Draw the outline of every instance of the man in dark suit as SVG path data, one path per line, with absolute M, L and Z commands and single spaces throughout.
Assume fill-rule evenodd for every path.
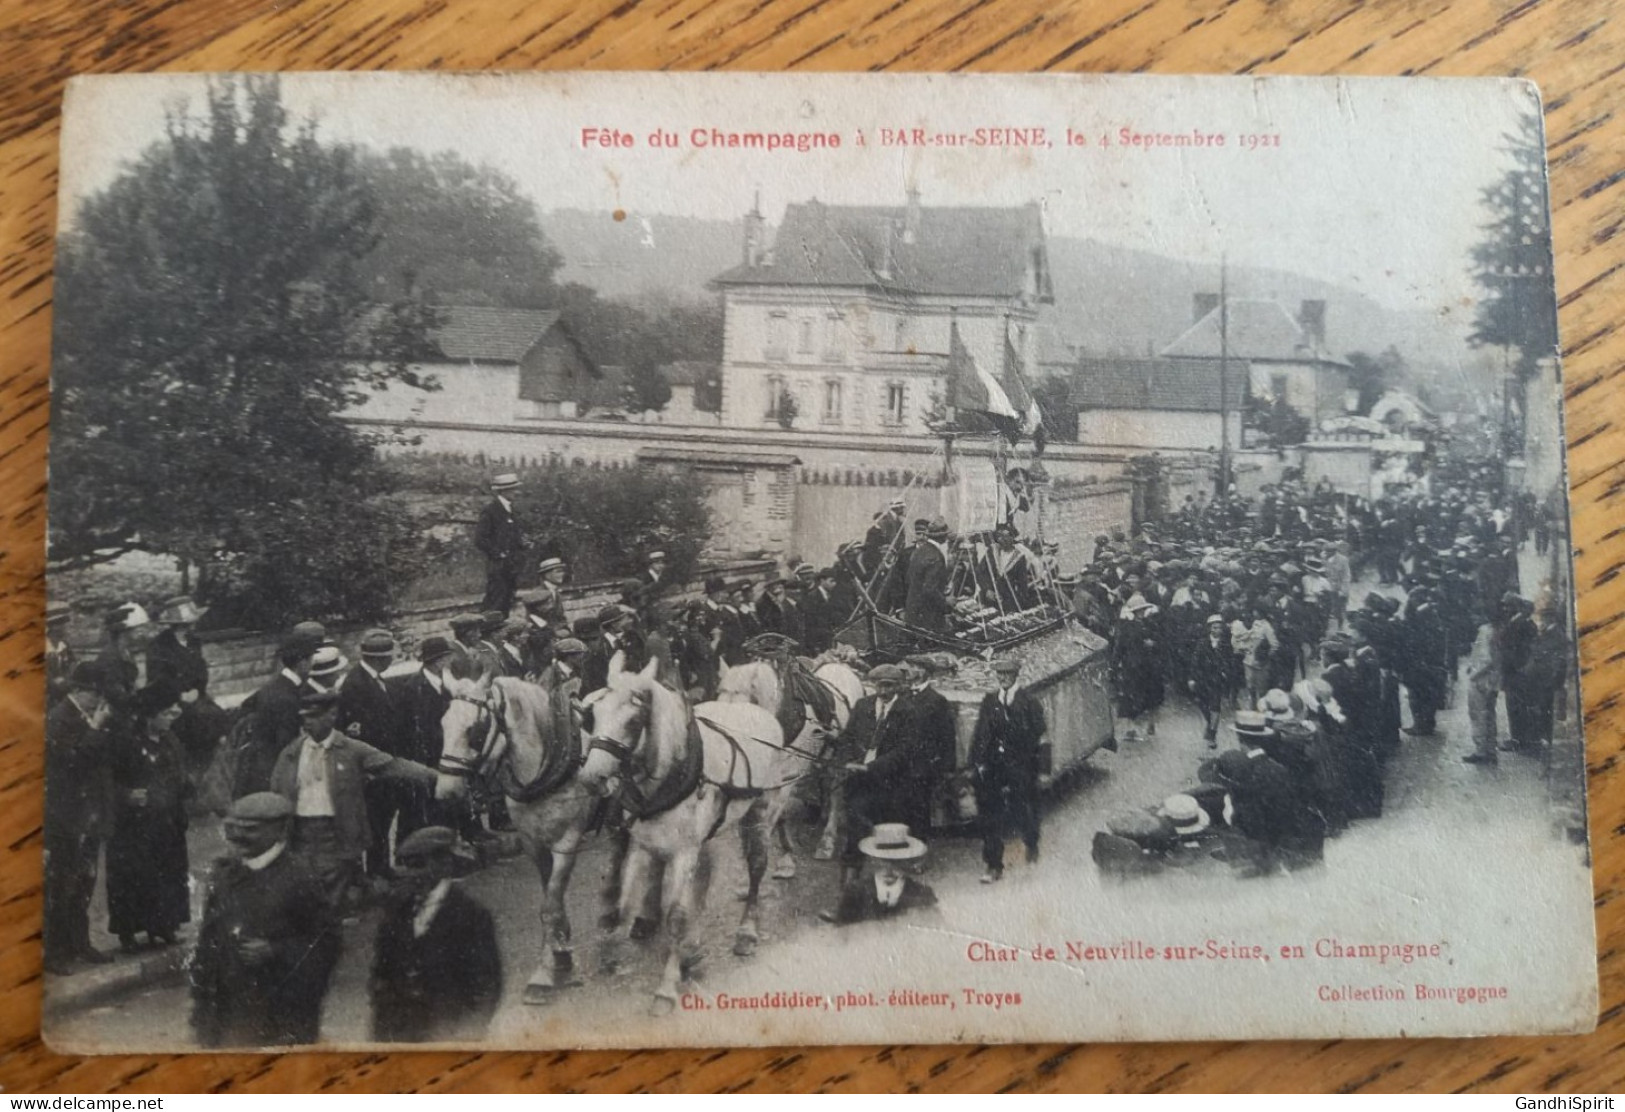
M 74 973 L 73 960 L 101 965 L 113 959 L 92 946 L 89 930 L 89 907 L 95 887 L 102 844 L 111 823 L 112 789 L 110 761 L 112 711 L 106 698 L 104 673 L 91 662 L 78 662 L 66 680 L 67 694 L 49 710 L 46 722 L 46 787 L 43 831 L 44 853 L 44 942 L 46 971 L 56 976 Z
M 482 1041 L 502 994 L 502 970 L 494 920 L 490 912 L 456 885 L 455 833 L 446 827 L 432 826 L 417 831 L 401 843 L 398 850 L 402 880 L 385 911 L 375 939 L 370 982 L 373 1039 L 380 1043 Z
M 915 829 L 922 831 L 928 829 L 933 795 L 942 778 L 957 765 L 956 713 L 950 701 L 932 686 L 926 669 L 916 664 L 906 662 L 903 666 L 907 675 L 909 688 L 908 699 L 910 719 L 918 736 L 919 751 L 929 765 L 929 775 L 918 784 L 922 794 L 917 813 L 923 824 Z
M 368 781 L 384 779 L 417 784 L 432 792 L 438 776 L 433 769 L 342 734 L 334 728 L 338 711 L 338 693 L 309 686 L 301 693 L 301 733 L 281 752 L 271 773 L 271 790 L 289 800 L 294 809 L 292 848 L 306 858 L 324 886 L 332 909 L 339 911 L 359 877 L 363 858 L 372 838 L 364 788 Z
M 486 561 L 487 578 L 482 611 L 500 611 L 505 617 L 512 608 L 525 544 L 523 532 L 515 516 L 511 496 L 520 484 L 516 474 L 504 473 L 493 477 L 490 486 L 494 497 L 483 509 L 474 534 L 474 545 Z
M 211 875 L 196 949 L 189 967 L 192 1003 L 191 1025 L 205 1048 L 250 1048 L 317 1044 L 321 1006 L 342 943 L 317 878 L 287 844 L 292 805 L 279 794 L 260 792 L 235 802 L 224 829 L 234 854 L 217 862 Z
M 1205 631 L 1192 649 L 1189 658 L 1187 687 L 1204 720 L 1204 738 L 1209 749 L 1217 748 L 1217 732 L 1223 698 L 1233 690 L 1231 684 L 1234 653 L 1222 615 L 1214 614 L 1206 618 Z
M 1047 727 L 1043 710 L 1036 697 L 1017 684 L 1021 663 L 1010 659 L 999 659 L 993 665 L 1000 687 L 983 697 L 972 741 L 970 758 L 975 777 L 978 810 L 983 821 L 983 857 L 986 868 L 982 883 L 992 883 L 1001 879 L 1004 865 L 1004 832 L 1007 825 L 1014 825 L 1022 836 L 1029 864 L 1038 860 L 1040 830 L 1038 782 L 1042 767 L 1042 746 Z
M 841 620 L 834 591 L 838 577 L 836 568 L 823 568 L 815 574 L 814 584 L 805 591 L 801 605 L 801 618 L 804 635 L 802 641 L 807 654 L 815 656 L 828 650 L 831 646 L 836 628 Z
M 360 661 L 346 674 L 339 686 L 337 727 L 346 734 L 388 754 L 408 756 L 403 706 L 395 690 L 385 683 L 384 674 L 393 661 L 397 643 L 387 630 L 375 629 L 364 634 L 360 643 Z M 371 876 L 389 879 L 394 876 L 390 861 L 389 843 L 391 827 L 399 816 L 401 838 L 426 823 L 425 798 L 410 785 L 375 780 L 366 785 L 365 798 L 371 836 L 366 858 L 366 872 Z
M 924 542 L 914 548 L 909 567 L 905 607 L 905 622 L 917 628 L 937 632 L 947 632 L 951 605 L 947 596 L 949 563 L 947 545 L 949 534 L 946 522 L 939 518 L 931 522 Z
M 917 830 L 929 824 L 928 801 L 933 766 L 932 755 L 925 749 L 929 741 L 916 729 L 905 692 L 908 676 L 898 665 L 883 664 L 870 671 L 869 678 L 876 693 L 859 700 L 848 721 L 839 746 L 847 775 L 843 785 L 848 821 L 848 836 L 844 860 L 850 865 L 862 864 L 858 844 L 880 822 L 902 822 Z
M 278 651 L 281 670 L 244 702 L 241 713 L 249 718 L 243 731 L 233 733 L 233 740 L 239 740 L 242 747 L 235 757 L 235 774 L 232 790 L 233 799 L 268 789 L 272 769 L 281 751 L 299 735 L 301 727 L 299 714 L 300 692 L 308 677 L 314 655 L 321 646 L 325 631 L 319 633 L 312 623 L 299 623 L 284 639 Z

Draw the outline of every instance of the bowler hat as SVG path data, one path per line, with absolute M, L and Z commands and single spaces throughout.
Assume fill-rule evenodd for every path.
M 419 658 L 422 663 L 429 664 L 452 654 L 454 650 L 445 637 L 438 635 L 433 635 L 424 639 L 419 648 Z
M 610 604 L 603 607 L 598 613 L 598 623 L 601 629 L 629 616 L 633 613 L 629 608 L 619 604 Z
M 457 837 L 454 831 L 445 826 L 427 826 L 414 831 L 400 842 L 396 850 L 396 857 L 403 862 L 414 859 L 428 857 L 437 853 L 453 851 L 457 843 Z
M 293 804 L 284 796 L 276 792 L 262 791 L 246 795 L 233 802 L 229 811 L 229 818 L 241 822 L 283 821 L 293 815 Z
M 285 636 L 280 645 L 278 655 L 280 659 L 295 654 L 306 656 L 313 654 L 321 647 L 321 638 L 295 628 Z

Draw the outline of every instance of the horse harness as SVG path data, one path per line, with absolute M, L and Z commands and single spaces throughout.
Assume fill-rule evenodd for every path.
M 439 764 L 439 772 L 458 777 L 483 777 L 509 798 L 521 803 L 531 802 L 560 788 L 580 766 L 583 759 L 580 755 L 570 755 L 564 745 L 544 746 L 544 754 L 538 773 L 530 781 L 520 781 L 513 771 L 511 762 L 503 759 L 512 747 L 512 737 L 505 714 L 506 700 L 500 687 L 492 685 L 490 698 L 481 700 L 460 694 L 451 695 L 453 700 L 470 703 L 480 709 L 474 726 L 477 731 L 483 727 L 484 739 L 473 758 L 460 758 L 443 752 Z

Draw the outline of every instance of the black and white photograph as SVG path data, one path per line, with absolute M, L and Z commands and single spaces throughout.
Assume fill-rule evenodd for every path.
M 540 1048 L 1453 1036 L 1582 1032 L 1596 1025 L 1597 979 L 1555 298 L 1540 96 L 1522 80 L 719 74 L 311 74 L 76 77 L 64 107 L 49 474 L 43 1032 L 53 1048 L 88 1053 L 368 1047 Z

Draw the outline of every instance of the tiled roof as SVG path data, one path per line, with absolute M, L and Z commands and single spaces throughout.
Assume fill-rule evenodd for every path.
M 1262 361 L 1305 361 L 1342 362 L 1335 359 L 1303 329 L 1286 307 L 1273 300 L 1231 298 L 1228 305 L 1227 346 L 1231 358 Z M 1221 348 L 1220 313 L 1217 306 L 1161 351 L 1163 356 L 1183 358 L 1219 358 Z
M 518 363 L 537 341 L 558 323 L 559 312 L 480 306 L 435 306 L 443 324 L 432 332 L 432 338 L 447 359 L 456 362 Z
M 1023 292 L 1037 251 L 1043 301 L 1051 299 L 1047 258 L 1038 205 L 1009 208 L 975 207 L 918 207 L 918 228 L 912 243 L 904 241 L 908 210 L 902 206 L 833 206 L 814 201 L 788 205 L 768 261 L 756 266 L 739 265 L 712 280 L 717 285 L 798 285 L 875 287 L 907 293 L 973 296 L 1016 296 Z
M 1220 361 L 1216 359 L 1159 358 L 1155 359 L 1083 358 L 1078 363 L 1072 377 L 1071 403 L 1079 409 L 1135 409 L 1218 412 L 1219 408 Z M 1227 385 L 1230 409 L 1240 409 L 1245 399 L 1249 370 L 1245 360 L 1229 360 Z

